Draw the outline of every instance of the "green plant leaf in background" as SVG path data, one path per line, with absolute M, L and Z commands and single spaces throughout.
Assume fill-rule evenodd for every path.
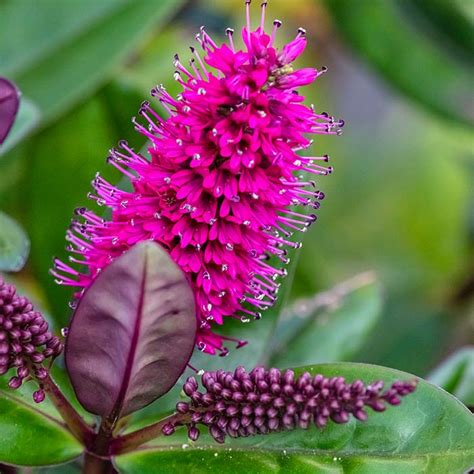
M 277 327 L 274 339 L 273 354 L 270 365 L 280 367 L 306 365 L 312 361 L 317 363 L 326 362 L 347 361 L 353 358 L 369 337 L 381 314 L 382 300 L 380 287 L 372 273 L 368 272 L 358 275 L 351 279 L 338 285 L 330 290 L 319 294 L 312 298 L 298 301 L 284 312 Z
M 32 468 L 25 472 L 20 472 L 20 474 L 81 474 L 82 470 L 82 467 L 80 463 L 76 461 L 77 462 L 73 462 L 66 464 L 62 464 L 58 466 L 54 466 L 43 468 Z
M 393 85 L 410 97 L 444 117 L 448 117 L 467 124 L 472 124 L 474 120 L 472 102 L 472 67 L 448 54 L 430 39 L 428 35 L 421 34 L 419 28 L 409 24 L 409 14 L 402 9 L 402 4 L 407 3 L 394 0 L 327 0 L 325 4 L 334 17 L 334 25 L 346 39 L 352 48 L 356 50 Z
M 428 378 L 433 383 L 443 388 L 454 395 L 468 406 L 474 407 L 474 346 L 469 346 L 461 349 L 453 354 L 432 371 Z
M 27 98 L 21 97 L 18 114 L 14 124 L 6 140 L 0 147 L 0 157 L 5 154 L 24 138 L 28 133 L 36 127 L 40 119 L 40 112 L 37 106 Z
M 0 379 L 0 394 L 6 393 L 16 397 L 25 404 L 40 408 L 42 412 L 55 419 L 61 420 L 61 416 L 48 396 L 40 405 L 34 403 L 32 395 L 35 390 L 37 390 L 37 386 L 33 383 L 24 383 L 21 388 L 14 391 L 8 387 L 9 374 Z M 55 361 L 51 371 L 51 376 L 55 382 L 69 401 L 83 418 L 87 422 L 92 424 L 95 418 L 81 406 L 76 397 L 67 373 L 63 367 L 64 363 L 62 355 Z
M 22 269 L 28 257 L 30 247 L 30 243 L 28 238 L 24 231 L 17 222 L 2 212 L 0 210 L 0 271 L 16 272 Z
M 67 259 L 65 248 L 65 233 L 73 214 L 74 208 L 90 204 L 85 196 L 91 189 L 90 183 L 99 169 L 106 179 L 116 182 L 118 178 L 111 166 L 106 166 L 105 159 L 108 150 L 114 142 L 106 110 L 98 99 L 93 99 L 60 122 L 46 130 L 34 140 L 28 154 L 29 170 L 26 176 L 26 187 L 29 191 L 28 196 L 24 201 L 25 206 L 27 229 L 32 241 L 31 265 L 44 289 L 51 307 L 51 315 L 58 327 L 67 324 L 69 313 L 67 303 L 72 298 L 73 289 L 56 284 L 48 272 L 52 265 L 53 256 Z
M 442 0 L 432 0 L 428 1 L 418 0 L 412 0 L 412 2 L 401 2 L 403 6 L 407 7 L 414 6 L 437 28 L 441 40 L 450 39 L 458 46 L 464 49 L 465 53 L 470 56 L 470 61 L 474 52 L 474 37 L 473 33 L 474 23 L 474 4 L 469 0 L 454 0 L 450 1 Z
M 113 73 L 113 68 L 130 53 L 140 40 L 144 39 L 153 26 L 166 21 L 182 4 L 182 0 L 162 0 L 156 3 L 145 0 L 106 0 L 101 2 L 72 0 L 66 2 L 59 0 L 49 0 L 45 2 L 34 2 L 29 0 L 9 1 L 0 4 L 0 73 L 14 80 L 23 92 L 37 104 L 42 114 L 43 123 L 49 121 L 65 112 L 78 101 L 89 95 Z M 20 29 L 24 34 L 16 34 Z
M 208 436 L 202 436 L 199 441 L 190 445 L 186 439 L 179 436 L 186 430 L 182 430 L 171 437 L 160 438 L 151 445 L 135 452 L 117 457 L 114 462 L 122 474 L 161 473 L 171 474 L 185 472 L 202 473 L 218 471 L 224 473 L 244 472 L 249 473 L 297 472 L 306 473 L 411 473 L 445 474 L 449 472 L 463 472 L 474 464 L 474 419 L 468 410 L 456 399 L 442 390 L 420 379 L 416 392 L 405 398 L 399 407 L 390 407 L 383 414 L 370 413 L 367 421 L 363 423 L 352 421 L 344 425 L 330 424 L 323 432 L 314 427 L 307 430 L 297 430 L 228 441 L 225 445 L 215 445 Z M 320 373 L 326 376 L 343 376 L 349 381 L 360 379 L 367 382 L 381 379 L 389 383 L 397 379 L 411 379 L 411 375 L 391 369 L 363 364 L 338 363 L 318 365 L 297 371 L 307 370 L 312 374 Z
M 123 83 L 136 90 L 141 94 L 149 95 L 150 87 L 153 81 L 163 84 L 172 96 L 180 92 L 181 86 L 173 77 L 173 73 L 175 69 L 173 62 L 173 57 L 176 53 L 184 61 L 191 57 L 189 46 L 196 42 L 191 34 L 188 38 L 184 33 L 183 25 L 172 23 L 162 30 L 141 50 L 139 55 L 134 59 L 133 63 L 125 63 L 121 65 L 119 72 L 120 79 Z M 158 110 L 160 106 L 157 100 L 155 104 Z
M 20 389 L 14 391 L 8 388 L 6 382 L 7 378 L 3 377 L 0 383 L 0 463 L 5 463 L 26 466 L 37 466 L 64 463 L 80 455 L 83 449 L 79 442 L 75 439 L 67 429 L 56 411 L 48 401 L 38 404 L 34 403 L 31 394 L 35 388 L 27 383 Z

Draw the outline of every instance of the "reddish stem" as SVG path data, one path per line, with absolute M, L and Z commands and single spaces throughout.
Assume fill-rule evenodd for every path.
M 67 427 L 76 438 L 85 446 L 89 446 L 95 435 L 95 434 L 91 427 L 85 423 L 83 419 L 63 394 L 49 374 L 43 380 L 42 378 L 41 383 L 45 391 L 65 422 Z
M 189 416 L 177 413 L 176 413 L 141 429 L 125 435 L 117 437 L 113 439 L 110 448 L 111 455 L 121 454 L 132 451 L 139 446 L 158 437 L 163 434 L 162 429 L 165 424 L 173 421 L 174 423 L 186 420 Z
M 87 451 L 84 455 L 83 474 L 113 474 L 117 472 L 109 459 L 99 457 Z

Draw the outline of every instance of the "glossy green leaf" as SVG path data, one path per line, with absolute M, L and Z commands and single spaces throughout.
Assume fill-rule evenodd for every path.
M 349 46 L 358 52 L 394 86 L 407 95 L 442 116 L 451 118 L 461 122 L 472 124 L 474 118 L 472 104 L 472 68 L 448 54 L 426 35 L 420 34 L 420 28 L 410 22 L 399 5 L 405 3 L 394 0 L 359 0 L 355 1 L 339 0 L 329 0 L 324 3 L 333 15 L 335 27 L 339 30 L 348 42 Z
M 6 386 L 6 377 L 2 377 L 0 385 L 0 463 L 5 463 L 26 466 L 37 466 L 64 463 L 80 455 L 83 449 L 79 442 L 68 431 L 54 408 L 47 399 L 42 404 L 35 404 L 32 399 L 32 392 L 36 389 L 33 385 L 28 383 L 20 389 L 13 391 Z
M 118 173 L 105 163 L 108 149 L 115 144 L 109 122 L 109 117 L 100 100 L 93 99 L 34 139 L 27 158 L 29 167 L 25 185 L 28 197 L 24 199 L 28 234 L 31 236 L 32 247 L 31 264 L 48 297 L 51 308 L 51 316 L 59 327 L 67 325 L 70 315 L 68 301 L 72 298 L 73 288 L 58 286 L 48 272 L 52 265 L 53 255 L 67 260 L 65 233 L 72 218 L 74 208 L 94 204 L 86 197 L 91 188 L 91 181 L 98 171 L 112 182 L 118 181 Z
M 165 21 L 181 4 L 182 0 L 163 0 L 154 4 L 147 0 L 108 0 L 104 2 L 87 1 L 86 9 L 84 2 L 53 0 L 47 2 L 5 1 L 0 7 L 0 30 L 2 34 L 0 57 L 6 58 L 0 64 L 0 73 L 7 74 L 17 82 L 23 92 L 39 106 L 44 121 L 49 121 L 63 113 L 94 90 L 111 75 L 115 66 L 130 53 L 154 26 Z M 19 31 L 26 32 L 20 36 Z
M 64 359 L 62 354 L 55 362 L 51 372 L 51 376 L 62 392 L 74 408 L 88 424 L 92 425 L 97 421 L 95 416 L 85 410 L 78 401 L 68 375 L 64 366 Z M 46 400 L 50 406 L 51 413 L 57 413 L 58 418 L 60 416 L 57 412 L 53 404 L 48 401 L 48 397 Z
M 472 407 L 474 406 L 474 346 L 469 346 L 461 349 L 456 352 L 449 357 L 436 368 L 431 373 L 428 378 L 431 382 L 443 388 L 454 395 L 465 404 Z
M 143 48 L 140 55 L 133 64 L 123 64 L 120 69 L 120 80 L 143 95 L 148 96 L 150 89 L 150 80 L 161 83 L 164 85 L 171 95 L 177 95 L 181 90 L 181 85 L 174 80 L 173 75 L 175 68 L 173 62 L 173 56 L 177 54 L 184 59 L 191 56 L 189 47 L 193 42 L 191 38 L 188 40 L 183 40 L 183 34 L 178 23 L 172 23 L 168 25 Z M 156 107 L 159 108 L 159 104 L 155 102 Z
M 147 149 L 149 145 L 145 146 L 146 141 L 146 137 L 136 131 L 132 123 L 132 117 L 136 116 L 140 106 L 144 99 L 149 96 L 149 90 L 145 93 L 139 92 L 119 76 L 100 90 L 98 98 L 104 108 L 107 112 L 109 122 L 113 127 L 113 132 L 114 136 L 113 141 L 114 144 L 121 140 L 126 140 L 131 147 L 147 156 Z M 156 76 L 148 76 L 143 80 L 146 80 L 149 86 L 154 83 Z M 119 184 L 120 187 L 122 179 L 131 188 L 130 181 L 123 176 Z
M 280 367 L 306 365 L 312 362 L 320 362 L 348 361 L 356 354 L 369 337 L 381 314 L 382 300 L 380 287 L 372 273 L 364 273 L 312 298 L 298 301 L 284 312 L 278 324 L 274 339 L 274 353 L 270 365 Z
M 29 240 L 23 229 L 19 225 L 18 223 L 4 213 L 0 211 L 0 271 L 18 271 L 22 269 L 28 257 L 30 246 Z
M 473 33 L 474 23 L 474 6 L 470 0 L 453 0 L 449 1 L 443 0 L 432 0 L 428 1 L 418 0 L 414 0 L 411 2 L 400 2 L 405 8 L 414 5 L 436 30 L 436 32 L 441 41 L 450 40 L 457 46 L 463 48 L 468 55 L 471 55 L 470 61 L 474 52 L 474 37 Z
M 32 468 L 26 473 L 19 473 L 22 474 L 81 474 L 82 468 L 80 461 L 74 461 L 66 464 L 62 464 L 58 466 L 54 466 L 43 468 Z
M 73 40 L 79 36 L 85 30 L 92 27 L 125 4 L 127 0 L 103 0 L 99 2 L 94 2 L 90 0 L 64 2 L 53 0 L 42 2 L 41 8 L 29 0 L 2 1 L 1 9 L 2 27 L 0 31 L 0 59 L 3 71 L 9 76 L 22 72 L 49 55 L 53 54 L 54 50 L 62 46 L 65 42 Z M 23 27 L 22 35 L 18 35 L 19 24 Z M 32 8 L 34 8 L 34 15 L 32 15 Z M 46 30 L 49 34 L 45 35 Z
M 0 147 L 0 156 L 5 154 L 24 138 L 32 130 L 36 127 L 40 119 L 40 111 L 36 105 L 26 97 L 21 97 L 18 114 L 14 124 L 6 140 Z
M 33 392 L 38 389 L 34 383 L 24 383 L 20 389 L 13 391 L 8 387 L 9 374 L 0 377 L 0 391 L 20 398 L 22 402 L 32 406 L 41 408 L 41 411 L 54 419 L 61 420 L 61 416 L 47 396 L 40 405 L 34 404 L 32 396 Z M 94 423 L 94 417 L 89 413 L 84 410 L 77 400 L 67 374 L 63 366 L 63 359 L 61 355 L 55 362 L 51 370 L 51 377 L 66 397 L 87 423 Z
M 370 413 L 367 422 L 352 421 L 344 425 L 331 424 L 323 431 L 313 428 L 233 440 L 221 446 L 211 442 L 206 435 L 192 445 L 177 433 L 170 438 L 164 437 L 157 440 L 154 444 L 135 452 L 117 457 L 114 461 L 122 474 L 149 473 L 177 473 L 189 471 L 197 473 L 215 472 L 231 473 L 238 472 L 257 473 L 290 472 L 317 473 L 411 473 L 444 474 L 448 472 L 463 472 L 474 463 L 474 419 L 470 412 L 456 399 L 442 390 L 420 379 L 418 387 L 414 394 L 404 398 L 400 406 L 388 408 L 384 413 Z M 382 367 L 360 364 L 341 363 L 317 365 L 308 369 L 312 374 L 321 373 L 327 376 L 342 375 L 349 381 L 359 379 L 368 382 L 380 379 L 389 382 L 399 379 L 411 379 L 413 375 Z

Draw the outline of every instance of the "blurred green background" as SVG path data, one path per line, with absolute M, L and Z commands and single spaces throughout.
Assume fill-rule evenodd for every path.
M 317 314 L 320 334 L 328 321 L 343 320 L 330 334 L 331 348 L 317 335 L 313 345 L 323 344 L 311 362 L 346 359 L 387 365 L 425 376 L 447 355 L 474 341 L 474 326 L 474 187 L 473 134 L 474 109 L 472 84 L 474 1 L 468 0 L 270 0 L 268 20 L 283 19 L 278 40 L 291 39 L 300 25 L 308 29 L 309 47 L 300 64 L 329 67 L 329 71 L 305 92 L 317 108 L 347 121 L 342 137 L 316 137 L 315 150 L 330 154 L 335 172 L 318 183 L 327 196 L 319 213 L 319 220 L 305 238 L 291 292 L 291 299 L 308 298 L 362 272 L 375 271 L 377 301 L 358 307 L 324 309 L 324 318 Z M 162 83 L 175 93 L 172 59 L 176 51 L 184 59 L 202 23 L 215 38 L 224 39 L 224 28 L 232 25 L 237 31 L 244 23 L 243 0 L 0 0 L 0 75 L 15 80 L 23 94 L 20 115 L 11 136 L 0 150 L 0 209 L 22 225 L 32 244 L 27 266 L 19 273 L 7 274 L 46 311 L 57 328 L 68 323 L 70 290 L 55 285 L 48 271 L 53 256 L 66 257 L 64 234 L 75 207 L 89 205 L 86 196 L 96 170 L 115 182 L 121 178 L 105 163 L 106 151 L 124 137 L 138 149 L 144 145 L 143 138 L 134 132 L 130 120 L 155 84 Z M 347 344 L 361 332 L 360 339 L 348 353 L 330 349 Z M 19 233 L 15 234 L 8 245 L 27 248 Z M 255 24 L 259 15 L 258 2 L 253 3 Z M 1 221 L 5 248 L 7 224 Z M 301 355 L 289 354 L 291 361 L 301 361 Z M 287 333 L 284 326 L 279 332 L 283 341 Z M 370 322 L 361 322 L 370 313 Z

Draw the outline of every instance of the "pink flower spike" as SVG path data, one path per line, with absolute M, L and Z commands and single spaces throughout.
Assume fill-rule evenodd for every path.
M 301 246 L 291 238 L 295 231 L 305 232 L 316 219 L 314 214 L 292 211 L 293 206 L 303 206 L 318 210 L 323 194 L 308 175 L 325 176 L 333 169 L 324 165 L 328 156 L 301 156 L 313 144 L 308 135 L 339 134 L 344 123 L 303 104 L 304 98 L 296 88 L 314 82 L 326 69 L 294 69 L 292 63 L 303 51 L 307 43 L 305 30 L 299 29 L 295 39 L 279 50 L 275 45 L 281 22 L 276 19 L 269 34 L 264 31 L 267 2 L 263 2 L 257 30 L 251 30 L 250 1 L 246 1 L 246 26 L 241 33 L 245 48 L 240 50 L 231 28 L 226 30 L 228 44 L 218 45 L 202 27 L 196 38 L 203 52 L 191 47 L 193 56 L 189 68 L 175 55 L 175 79 L 184 88 L 177 97 L 172 97 L 162 85 L 157 87 L 150 93 L 170 115 L 164 119 L 145 101 L 140 109 L 141 123 L 134 119 L 135 129 L 152 142 L 147 157 L 139 155 L 124 142 L 110 152 L 108 162 L 124 174 L 132 185 L 133 191 L 120 190 L 97 175 L 93 182 L 95 192 L 89 195 L 97 204 L 111 209 L 111 220 L 105 220 L 87 209 L 77 209 L 77 216 L 67 234 L 71 265 L 56 261 L 52 273 L 59 284 L 78 286 L 77 299 L 105 266 L 138 242 L 151 239 L 161 244 L 186 274 L 195 291 L 198 325 L 197 348 L 210 354 L 227 354 L 224 337 L 213 331 L 228 318 L 243 320 L 256 319 L 275 302 L 279 286 L 278 278 L 286 275 L 287 249 Z M 74 264 L 82 264 L 86 270 L 77 270 Z M 245 341 L 235 341 L 239 348 Z

